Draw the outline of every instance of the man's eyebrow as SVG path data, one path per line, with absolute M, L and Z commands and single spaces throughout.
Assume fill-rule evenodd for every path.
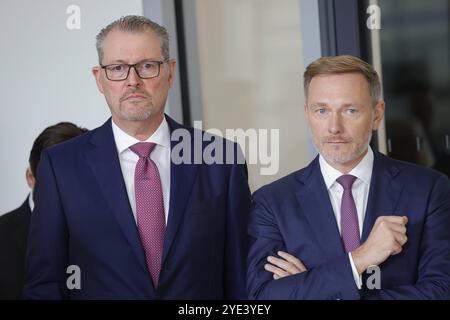
M 113 59 L 112 64 L 127 64 L 126 61 L 120 59 L 118 60 L 114 60 Z
M 311 103 L 310 106 L 313 107 L 326 107 L 327 105 L 326 103 L 320 102 L 315 103 L 317 102 L 313 103 Z
M 124 60 L 120 59 L 116 60 L 114 60 L 109 64 L 128 64 L 128 62 Z M 136 62 L 136 63 L 140 63 L 150 61 L 160 61 L 157 59 L 147 58 Z
M 341 108 L 354 107 L 358 107 L 361 105 L 357 103 L 345 103 L 339 106 Z M 316 102 L 318 103 L 314 103 L 308 104 L 312 107 L 327 107 L 328 105 L 327 103 L 321 102 Z
M 113 61 L 106 63 L 102 63 L 102 65 L 110 65 L 121 64 L 125 64 L 127 63 L 123 60 L 113 60 Z

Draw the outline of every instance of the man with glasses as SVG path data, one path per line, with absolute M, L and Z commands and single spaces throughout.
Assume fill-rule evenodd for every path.
M 36 187 L 36 207 L 31 224 L 25 297 L 33 299 L 227 299 L 241 299 L 246 297 L 245 284 L 246 232 L 250 198 L 245 164 L 223 164 L 219 161 L 210 165 L 171 161 L 171 151 L 175 145 L 170 136 L 177 130 L 183 130 L 194 137 L 194 129 L 179 124 L 163 113 L 168 93 L 173 83 L 175 60 L 169 58 L 168 34 L 164 28 L 146 18 L 138 16 L 126 16 L 112 23 L 102 30 L 97 37 L 97 47 L 100 65 L 92 69 L 99 90 L 105 97 L 112 116 L 105 124 L 80 138 L 43 153 L 39 173 L 40 179 Z M 237 145 L 231 144 L 233 150 L 237 153 Z M 183 150 L 189 153 L 194 147 Z M 187 145 L 193 146 L 192 138 Z

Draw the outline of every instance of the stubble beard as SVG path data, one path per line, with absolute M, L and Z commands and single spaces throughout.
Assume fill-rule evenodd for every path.
M 358 158 L 362 156 L 366 150 L 371 140 L 372 134 L 371 131 L 368 135 L 366 142 L 360 145 L 356 145 L 350 153 L 346 154 L 340 154 L 338 150 L 335 152 L 327 152 L 329 147 L 325 148 L 325 143 L 320 142 L 320 148 L 317 148 L 320 153 L 327 162 L 331 164 L 333 163 L 343 165 L 347 163 L 351 162 Z M 337 146 L 333 148 L 338 148 Z M 316 146 L 317 147 L 317 143 Z
M 129 121 L 143 121 L 148 119 L 152 116 L 153 112 L 153 104 L 150 102 L 145 103 L 147 104 L 141 105 L 142 101 L 133 102 L 127 101 L 126 103 L 133 105 L 125 106 L 123 102 L 120 103 L 119 108 L 120 114 L 122 119 Z

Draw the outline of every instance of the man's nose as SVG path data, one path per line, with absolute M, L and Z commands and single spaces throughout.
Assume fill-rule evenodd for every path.
M 139 76 L 135 68 L 136 67 L 130 67 L 129 74 L 127 80 L 127 85 L 130 86 L 139 86 L 142 84 L 142 80 Z
M 328 129 L 329 133 L 334 134 L 338 134 L 342 132 L 343 130 L 342 116 L 338 113 L 334 113 L 336 114 L 332 114 L 329 120 L 328 127 Z

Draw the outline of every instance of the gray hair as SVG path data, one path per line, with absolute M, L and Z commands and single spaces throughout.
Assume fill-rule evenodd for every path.
M 111 31 L 116 29 L 123 32 L 134 33 L 139 33 L 144 32 L 148 30 L 152 30 L 160 38 L 161 42 L 161 50 L 164 61 L 169 59 L 169 36 L 167 30 L 163 27 L 147 18 L 142 16 L 129 15 L 127 16 L 123 16 L 119 19 L 114 21 L 100 31 L 96 38 L 96 46 L 98 54 L 99 62 L 102 65 L 103 53 L 103 45 L 104 41 L 107 36 Z

